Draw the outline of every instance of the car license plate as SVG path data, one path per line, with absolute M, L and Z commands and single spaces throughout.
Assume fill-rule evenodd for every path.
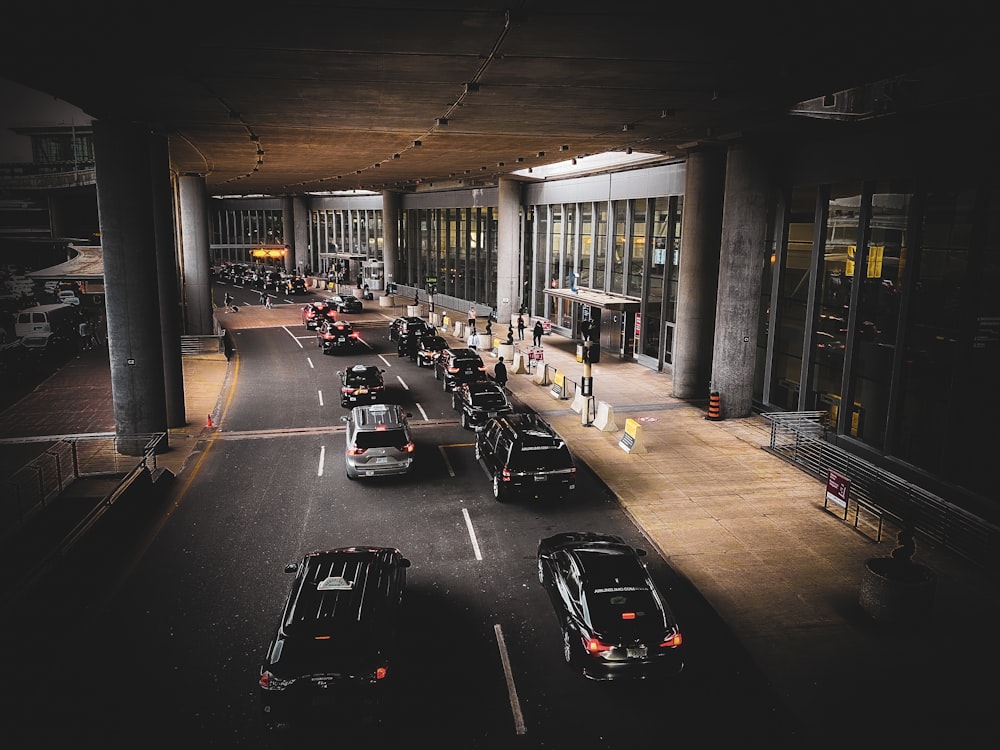
M 645 659 L 647 655 L 647 650 L 645 646 L 640 647 L 627 648 L 627 659 Z
M 387 457 L 378 457 L 375 462 L 377 464 L 385 464 L 389 463 L 389 458 Z
M 358 395 L 362 395 L 367 393 L 369 391 L 365 388 L 358 388 L 356 392 Z
M 489 411 L 488 413 L 488 417 L 491 418 L 493 418 L 497 416 L 497 412 L 495 411 Z
M 345 337 L 340 336 L 337 340 L 339 343 L 343 343 L 346 341 Z

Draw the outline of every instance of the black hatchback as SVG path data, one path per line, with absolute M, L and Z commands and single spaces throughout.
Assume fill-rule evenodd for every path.
M 295 574 L 276 633 L 270 643 L 259 675 L 259 694 L 264 726 L 272 730 L 321 716 L 369 715 L 377 719 L 388 698 L 395 678 L 394 659 L 401 608 L 410 561 L 396 548 L 355 546 L 307 553 L 301 562 L 287 564 L 284 571 Z

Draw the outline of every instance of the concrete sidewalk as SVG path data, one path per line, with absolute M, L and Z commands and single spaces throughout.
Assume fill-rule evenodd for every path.
M 707 421 L 706 406 L 673 399 L 671 377 L 606 355 L 592 367 L 595 399 L 610 406 L 617 430 L 588 426 L 569 401 L 553 397 L 551 386 L 509 367 L 508 387 L 515 401 L 540 413 L 565 438 L 571 449 L 618 498 L 623 510 L 676 571 L 692 584 L 730 627 L 805 728 L 801 747 L 993 747 L 1000 725 L 992 689 L 979 686 L 1000 668 L 1000 651 L 991 632 L 1000 612 L 997 582 L 955 557 L 918 542 L 916 559 L 936 571 L 937 583 L 934 611 L 910 630 L 889 629 L 872 622 L 858 606 L 859 581 L 866 558 L 890 554 L 895 532 L 887 528 L 881 544 L 823 508 L 825 485 L 763 449 L 769 436 L 762 418 Z M 18 436 L 114 432 L 107 352 L 89 351 L 1 416 L 0 438 L 8 438 L 3 450 L 14 448 Z M 223 423 L 234 364 L 221 355 L 183 358 L 188 425 L 169 431 L 170 449 L 157 462 L 179 477 L 198 445 Z M 233 331 L 249 327 L 301 325 L 299 304 L 271 309 L 244 307 L 236 314 L 217 313 L 223 326 Z M 573 341 L 549 334 L 542 342 L 548 368 L 578 382 L 583 373 Z M 635 448 L 627 453 L 620 445 L 628 417 L 641 426 Z M 403 312 L 367 303 L 365 316 L 385 323 Z M 507 326 L 493 325 L 494 337 L 506 340 Z M 497 358 L 485 350 L 482 354 L 491 372 Z M 455 345 L 466 343 L 444 332 Z

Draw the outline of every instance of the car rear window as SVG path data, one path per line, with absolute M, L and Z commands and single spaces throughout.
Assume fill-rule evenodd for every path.
M 401 429 L 394 429 L 390 430 L 359 431 L 356 436 L 356 443 L 357 447 L 366 449 L 373 448 L 398 448 L 404 446 L 409 442 L 405 432 Z
M 472 404 L 476 406 L 486 407 L 493 406 L 502 406 L 506 405 L 506 400 L 504 394 L 493 392 L 485 392 L 483 393 L 472 394 Z
M 524 445 L 512 451 L 510 459 L 511 468 L 519 470 L 554 470 L 570 468 L 574 465 L 571 456 L 565 446 L 559 447 L 548 445 Z
M 588 598 L 588 602 L 593 626 L 596 630 L 623 635 L 640 631 L 652 625 L 662 626 L 658 603 L 649 589 L 643 586 L 618 585 L 595 589 Z

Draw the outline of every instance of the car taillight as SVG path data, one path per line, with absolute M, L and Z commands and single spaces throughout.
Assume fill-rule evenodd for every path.
M 620 615 L 623 620 L 636 620 L 636 612 L 624 612 Z
M 376 680 L 384 679 L 387 675 L 387 668 L 383 666 L 378 666 L 375 671 L 375 676 Z
M 503 468 L 501 472 L 501 480 L 508 483 L 511 479 L 512 474 L 509 468 Z
M 457 373 L 459 370 L 459 368 L 452 366 L 447 368 L 448 373 Z
M 399 447 L 400 452 L 410 453 L 414 452 L 415 448 L 414 443 L 411 441 Z
M 276 676 L 272 673 L 266 670 L 261 673 L 259 680 L 259 687 L 266 690 L 282 690 L 291 685 L 295 681 L 292 679 L 283 679 Z
M 352 387 L 346 386 L 342 386 L 341 391 L 344 394 L 348 394 L 352 393 L 354 389 Z
M 590 653 L 598 653 L 610 650 L 614 647 L 603 643 L 598 638 L 589 638 L 585 640 L 585 648 Z
M 357 448 L 352 448 L 347 451 L 349 455 L 355 455 L 353 456 L 361 455 L 365 453 L 367 449 L 365 448 L 359 448 L 355 447 Z
M 682 636 L 679 630 L 669 635 L 666 639 L 658 645 L 662 648 L 678 648 L 682 643 Z

